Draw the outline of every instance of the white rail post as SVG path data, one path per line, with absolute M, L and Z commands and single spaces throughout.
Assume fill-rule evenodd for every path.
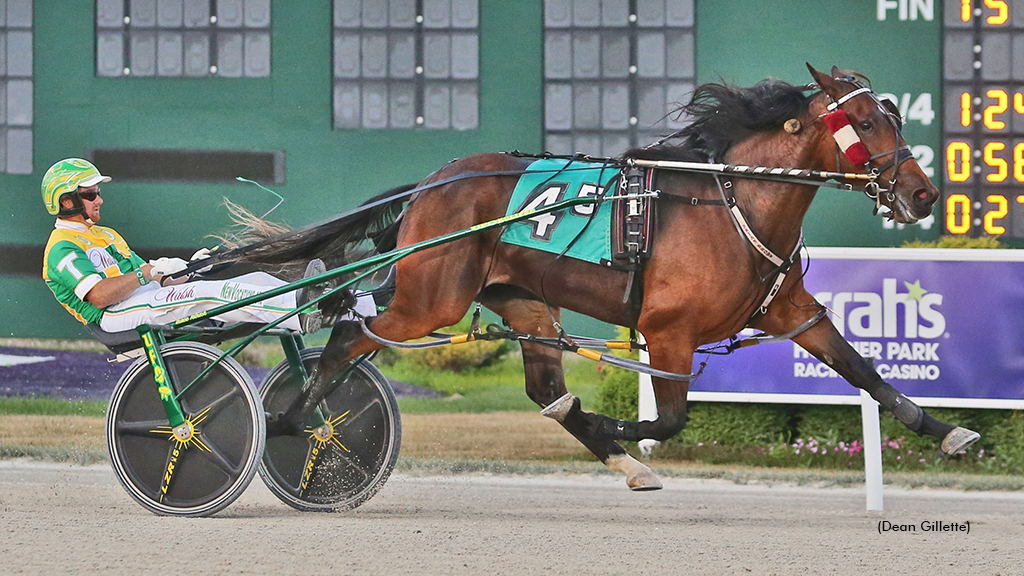
M 864 451 L 866 499 L 866 510 L 871 511 L 883 511 L 883 485 L 881 447 L 881 440 L 878 404 L 866 391 L 860 390 Z
M 657 420 L 658 416 L 658 410 L 653 388 L 652 380 L 650 375 L 640 373 L 639 378 L 638 420 L 642 421 L 646 420 L 651 421 Z M 652 439 L 643 439 L 638 442 L 639 448 L 643 456 L 649 456 L 653 448 L 661 443 Z M 649 355 L 646 350 L 640 350 L 639 355 L 640 362 L 650 365 L 650 360 Z M 638 340 L 641 344 L 646 342 L 642 335 L 638 333 Z

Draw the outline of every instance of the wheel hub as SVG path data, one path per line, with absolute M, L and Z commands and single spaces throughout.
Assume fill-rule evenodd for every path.
M 325 422 L 324 424 L 316 428 L 312 432 L 313 436 L 317 441 L 327 443 L 333 436 L 333 426 L 329 422 Z
M 195 430 L 191 422 L 187 421 L 181 425 L 174 428 L 172 432 L 175 439 L 182 443 L 186 443 L 194 437 Z

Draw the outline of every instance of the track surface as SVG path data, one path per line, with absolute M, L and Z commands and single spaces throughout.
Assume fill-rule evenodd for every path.
M 300 513 L 282 505 L 256 480 L 237 502 L 212 519 L 180 519 L 151 516 L 128 498 L 106 466 L 81 467 L 10 461 L 0 462 L 0 573 L 189 574 L 527 574 L 1021 574 L 1024 566 L 1024 494 L 886 489 L 886 513 L 865 513 L 863 492 L 851 489 L 748 486 L 669 478 L 663 492 L 630 493 L 620 479 L 602 476 L 529 477 L 515 476 L 394 477 L 374 499 L 354 512 L 328 514 Z M 970 522 L 970 534 L 922 532 L 921 521 Z M 877 533 L 880 520 L 918 525 L 917 533 Z

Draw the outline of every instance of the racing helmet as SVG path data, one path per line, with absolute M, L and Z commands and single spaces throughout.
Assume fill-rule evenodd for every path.
M 48 169 L 43 178 L 41 187 L 43 200 L 49 213 L 54 216 L 65 217 L 84 213 L 84 207 L 77 191 L 79 187 L 90 187 L 94 185 L 111 181 L 111 177 L 102 175 L 94 165 L 87 160 L 76 158 L 67 158 L 56 163 Z M 60 200 L 65 196 L 69 196 L 74 204 L 71 208 L 61 208 Z

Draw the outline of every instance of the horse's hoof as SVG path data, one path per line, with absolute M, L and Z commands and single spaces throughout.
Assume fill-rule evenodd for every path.
M 971 430 L 960 427 L 957 427 L 949 433 L 941 443 L 941 450 L 945 453 L 950 455 L 959 453 L 980 439 L 980 434 Z
M 627 486 L 634 491 L 645 491 L 656 490 L 664 488 L 660 480 L 649 467 L 639 462 L 627 454 L 618 454 L 616 455 L 610 455 L 605 462 L 606 466 L 612 471 L 626 474 L 627 480 Z
M 542 415 L 553 419 L 559 422 L 563 422 L 573 406 L 576 397 L 572 394 L 568 392 L 541 410 Z
M 646 470 L 639 473 L 632 477 L 627 478 L 627 484 L 630 489 L 634 491 L 649 491 L 662 489 L 663 485 L 659 478 L 650 470 Z
M 283 412 L 280 412 L 275 415 L 267 414 L 266 436 L 269 438 L 274 437 L 296 435 L 298 430 L 296 426 L 287 420 Z

